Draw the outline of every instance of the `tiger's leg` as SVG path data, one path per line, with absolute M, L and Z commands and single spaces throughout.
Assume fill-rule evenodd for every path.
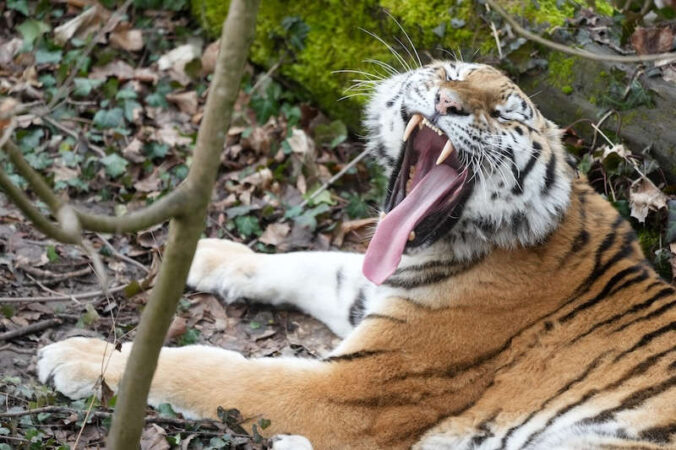
M 196 289 L 221 295 L 227 303 L 243 298 L 272 305 L 291 304 L 321 321 L 340 337 L 345 337 L 359 321 L 370 298 L 374 296 L 377 288 L 361 274 L 363 255 L 343 252 L 297 252 L 282 254 L 269 254 L 255 253 L 244 245 L 227 240 L 203 239 L 199 242 L 188 279 L 188 285 Z
M 149 403 L 156 406 L 162 403 L 169 403 L 178 411 L 191 418 L 217 418 L 218 407 L 238 409 L 244 418 L 253 418 L 243 425 L 248 428 L 260 418 L 270 419 L 271 425 L 262 432 L 267 436 L 283 433 L 287 435 L 278 437 L 274 448 L 284 449 L 303 440 L 296 434 L 305 435 L 316 448 L 334 448 L 337 442 L 348 448 L 378 448 L 370 437 L 364 435 L 370 420 L 361 408 L 335 401 L 355 389 L 364 389 L 369 377 L 351 370 L 341 372 L 341 365 L 325 361 L 295 358 L 269 358 L 247 359 L 238 353 L 214 347 L 196 345 L 177 348 L 162 348 L 149 395 Z M 40 350 L 37 365 L 39 379 L 43 382 L 52 380 L 57 390 L 74 399 L 86 397 L 94 393 L 94 387 L 103 369 L 105 382 L 116 392 L 131 348 L 131 343 L 124 344 L 119 352 L 112 345 L 98 339 L 76 337 L 49 345 Z

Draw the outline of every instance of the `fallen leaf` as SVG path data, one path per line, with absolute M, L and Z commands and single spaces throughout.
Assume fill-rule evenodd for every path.
M 177 105 L 182 112 L 192 115 L 197 112 L 198 102 L 198 97 L 196 91 L 187 91 L 189 92 L 177 93 L 173 93 L 166 95 L 167 100 Z
M 16 37 L 8 41 L 0 44 L 0 67 L 7 67 L 12 61 L 14 57 L 22 47 L 22 41 L 20 38 Z
M 200 59 L 202 54 L 201 50 L 202 46 L 198 40 L 191 40 L 191 41 L 172 50 L 161 56 L 157 62 L 159 70 L 164 71 L 168 71 L 171 78 L 183 85 L 187 85 L 190 81 L 190 79 L 185 72 L 185 67 L 187 63 L 195 59 Z
M 653 28 L 649 28 L 637 27 L 631 37 L 631 44 L 639 55 L 650 54 L 664 53 L 671 50 L 674 40 L 674 33 L 669 27 Z
M 175 316 L 168 330 L 166 338 L 167 341 L 172 339 L 183 335 L 187 330 L 187 320 L 184 318 L 179 316 Z
M 54 182 L 72 180 L 70 179 L 77 178 L 80 174 L 79 167 L 75 169 L 64 166 L 56 166 L 56 165 L 51 168 L 51 171 L 54 175 Z
M 128 51 L 138 51 L 142 50 L 144 46 L 143 35 L 142 31 L 137 29 L 132 29 L 132 25 L 126 22 L 119 24 L 111 34 L 109 39 L 112 46 Z
M 220 39 L 214 42 L 213 42 L 207 46 L 202 55 L 201 62 L 203 74 L 209 74 L 214 71 L 219 51 L 220 43 Z
M 143 430 L 140 443 L 141 450 L 168 450 L 170 446 L 166 439 L 166 432 L 163 428 L 156 424 L 152 424 Z
M 81 39 L 85 39 L 91 34 L 97 31 L 105 20 L 110 16 L 110 13 L 98 5 L 96 5 L 87 9 L 74 18 L 54 29 L 54 41 L 60 45 L 66 44 L 69 40 L 75 36 Z
M 277 246 L 284 242 L 290 231 L 290 226 L 285 223 L 275 223 L 268 225 L 262 235 L 260 236 L 259 241 L 263 243 L 268 245 Z
M 127 159 L 135 163 L 141 163 L 145 161 L 146 157 L 142 155 L 141 150 L 143 146 L 143 142 L 137 138 L 134 138 L 123 150 L 123 156 Z
M 653 182 L 646 178 L 641 178 L 632 183 L 630 191 L 630 196 L 631 216 L 643 223 L 650 210 L 656 210 L 666 208 L 668 197 L 656 187 Z
M 115 77 L 122 81 L 130 80 L 135 78 L 135 71 L 133 67 L 121 60 L 116 60 L 102 67 L 94 67 L 89 75 L 89 79 L 97 79 L 104 80 L 110 77 Z
M 150 193 L 151 192 L 155 192 L 159 189 L 161 182 L 158 171 L 156 170 L 145 178 L 133 184 L 134 187 L 137 191 Z
M 181 136 L 178 131 L 174 128 L 170 126 L 165 126 L 160 129 L 155 130 L 155 131 L 152 135 L 152 139 L 158 142 L 164 143 L 171 146 L 184 145 L 188 145 L 192 144 L 192 139 L 188 137 Z

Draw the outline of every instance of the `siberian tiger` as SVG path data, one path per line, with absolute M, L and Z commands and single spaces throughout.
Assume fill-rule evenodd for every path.
M 456 62 L 438 62 L 385 79 L 377 86 L 365 111 L 369 147 L 391 177 L 384 210 L 366 255 L 335 252 L 305 252 L 271 255 L 254 253 L 245 246 L 225 240 L 203 239 L 199 244 L 188 279 L 189 286 L 221 295 L 228 302 L 241 298 L 272 304 L 290 303 L 319 319 L 345 340 L 326 358 L 319 360 L 292 358 L 246 358 L 235 352 L 203 346 L 162 349 L 148 402 L 169 403 L 189 417 L 214 417 L 218 406 L 239 409 L 245 417 L 263 416 L 271 420 L 272 433 L 289 433 L 275 440 L 275 448 L 306 448 L 308 438 L 316 449 L 660 449 L 676 449 L 676 292 L 646 263 L 630 225 L 569 165 L 556 125 L 544 118 L 525 94 L 498 70 L 485 65 Z M 38 371 L 40 381 L 52 380 L 59 391 L 74 399 L 90 395 L 99 374 L 103 351 L 113 352 L 104 378 L 113 389 L 117 388 L 131 343 L 114 352 L 102 340 L 74 338 L 46 346 L 39 352 Z

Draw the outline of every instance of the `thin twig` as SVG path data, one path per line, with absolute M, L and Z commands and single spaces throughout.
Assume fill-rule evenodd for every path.
M 58 296 L 63 294 L 58 292 L 51 289 L 43 284 L 39 281 L 27 274 L 28 277 L 41 288 L 46 291 L 50 293 Z M 81 306 L 81 302 L 80 302 L 72 296 L 68 297 L 75 303 Z
M 213 430 L 222 430 L 224 425 L 217 421 L 206 419 L 200 420 L 184 419 L 173 417 L 149 416 L 145 418 L 145 424 L 165 424 L 179 427 L 196 426 Z M 0 413 L 0 418 L 12 418 L 49 413 L 77 414 L 87 412 L 82 410 L 63 406 L 52 405 L 25 410 Z M 101 410 L 91 410 L 91 416 L 98 418 L 108 418 L 112 416 L 112 412 Z M 246 435 L 229 433 L 233 436 L 240 437 L 251 437 Z
M 80 300 L 94 298 L 105 294 L 103 290 L 99 290 L 95 291 L 92 291 L 79 294 L 47 297 L 0 297 L 0 303 L 36 302 L 50 302 L 71 300 L 73 298 Z M 108 289 L 108 294 L 113 294 L 122 291 L 127 287 L 123 285 Z
M 78 140 L 82 139 L 81 138 L 80 134 L 75 131 L 68 128 L 53 119 L 47 115 L 42 115 L 41 118 L 60 130 Z M 87 141 L 86 143 L 87 147 L 91 149 L 101 157 L 105 157 L 106 155 L 105 151 L 102 148 Z
M 99 233 L 96 233 L 96 235 L 104 244 L 111 252 L 116 258 L 134 265 L 142 269 L 147 274 L 151 271 L 139 262 L 127 256 L 122 254 L 114 248 L 110 242 Z
M 518 34 L 527 39 L 561 52 L 576 56 L 598 61 L 603 61 L 623 63 L 638 63 L 662 60 L 676 60 L 676 53 L 665 53 L 646 55 L 627 56 L 617 55 L 604 55 L 595 53 L 580 49 L 572 48 L 568 46 L 551 41 L 529 31 L 524 28 L 513 18 L 494 0 L 484 0 L 488 4 L 506 20 Z
M 340 178 L 349 170 L 353 167 L 371 151 L 368 147 L 352 160 L 336 174 L 332 177 L 300 204 L 300 208 L 304 208 L 307 204 L 315 198 Z
M 35 333 L 61 324 L 63 322 L 59 319 L 55 318 L 45 320 L 33 323 L 27 326 L 13 330 L 2 333 L 0 333 L 0 341 L 8 340 L 23 336 L 29 334 Z
M 4 190 L 7 195 L 24 214 L 34 224 L 36 228 L 49 237 L 65 243 L 78 244 L 81 240 L 81 235 L 70 235 L 58 225 L 46 218 L 32 203 L 25 193 L 14 185 L 7 174 L 0 168 L 0 187 Z

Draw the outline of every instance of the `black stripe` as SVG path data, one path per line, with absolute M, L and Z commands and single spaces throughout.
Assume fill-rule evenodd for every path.
M 551 188 L 556 180 L 555 176 L 556 174 L 555 169 L 556 171 L 556 154 L 552 151 L 549 162 L 547 163 L 545 177 L 544 185 L 541 191 L 542 195 L 547 195 L 551 189 Z
M 501 445 L 498 450 L 504 450 L 508 440 L 514 432 L 526 424 L 536 415 L 541 412 L 553 401 L 568 391 L 575 385 L 586 379 L 592 371 L 596 369 L 609 352 L 604 352 L 590 363 L 581 374 L 570 381 L 562 387 L 553 395 L 544 401 L 537 410 L 531 412 L 527 418 L 519 424 L 509 429 L 503 437 L 501 441 Z
M 432 261 L 428 261 L 422 264 L 406 266 L 398 269 L 394 272 L 393 276 L 397 276 L 406 272 L 417 271 L 422 271 L 435 268 L 441 268 L 464 267 L 456 261 L 452 260 L 434 260 Z
M 387 315 L 374 313 L 372 313 L 367 315 L 361 320 L 378 319 L 379 319 L 391 321 L 397 323 L 407 323 L 407 321 L 406 320 Z
M 613 333 L 621 331 L 626 328 L 636 323 L 652 319 L 656 317 L 661 315 L 675 306 L 676 306 L 676 301 L 672 301 L 663 305 L 659 308 L 644 316 L 635 319 L 614 330 L 613 329 Z
M 595 305 L 604 299 L 608 297 L 608 295 L 615 286 L 626 277 L 636 272 L 644 270 L 644 268 L 640 265 L 634 265 L 623 270 L 615 274 L 606 284 L 599 294 L 584 303 L 580 304 L 558 320 L 562 324 L 574 318 L 578 313 Z M 644 280 L 635 280 L 634 283 L 640 282 Z M 648 278 L 646 273 L 643 279 Z M 623 285 L 627 288 L 627 282 Z M 615 292 L 620 291 L 619 287 Z
M 676 422 L 663 426 L 650 428 L 644 430 L 640 432 L 639 437 L 644 440 L 662 444 L 666 444 L 671 443 L 671 437 L 676 434 Z
M 629 349 L 621 353 L 615 358 L 615 362 L 619 361 L 620 359 L 628 354 L 633 352 L 640 348 L 645 346 L 651 343 L 654 339 L 658 338 L 664 334 L 672 331 L 676 331 L 676 320 L 666 325 L 642 336 L 640 340 Z
M 343 268 L 342 267 L 337 270 L 336 275 L 336 289 L 337 293 L 339 293 L 341 289 L 344 278 Z
M 453 272 L 435 272 L 437 273 L 425 274 L 416 277 L 412 277 L 404 279 L 400 278 L 388 278 L 383 284 L 391 287 L 407 289 L 412 289 L 444 281 L 456 273 Z
M 356 297 L 349 310 L 349 321 L 352 326 L 356 326 L 362 319 L 364 315 L 365 311 L 365 305 L 366 299 L 362 288 L 360 288 Z
M 324 358 L 323 361 L 328 362 L 351 361 L 380 355 L 391 352 L 387 350 L 361 350 L 356 352 L 339 355 L 331 356 Z
M 668 390 L 676 384 L 676 375 L 658 384 L 637 390 L 625 398 L 618 406 L 604 410 L 595 416 L 580 421 L 581 424 L 593 424 L 606 422 L 614 418 L 614 414 L 621 411 L 635 408 L 639 406 L 648 399 L 656 396 Z
M 537 141 L 533 141 L 533 151 L 529 160 L 524 168 L 519 172 L 516 180 L 516 184 L 513 188 L 511 192 L 515 195 L 523 194 L 523 185 L 525 181 L 526 176 L 531 172 L 541 153 L 542 149 L 541 145 Z
M 578 340 L 588 335 L 600 327 L 614 322 L 626 316 L 637 312 L 650 306 L 655 302 L 675 292 L 672 288 L 668 287 L 660 291 L 655 295 L 642 303 L 633 305 L 631 308 L 623 312 L 616 314 L 610 318 L 596 324 L 586 332 L 576 337 L 571 343 L 572 344 Z M 629 325 L 625 325 L 613 331 L 617 332 Z M 658 284 L 664 284 L 661 280 Z

